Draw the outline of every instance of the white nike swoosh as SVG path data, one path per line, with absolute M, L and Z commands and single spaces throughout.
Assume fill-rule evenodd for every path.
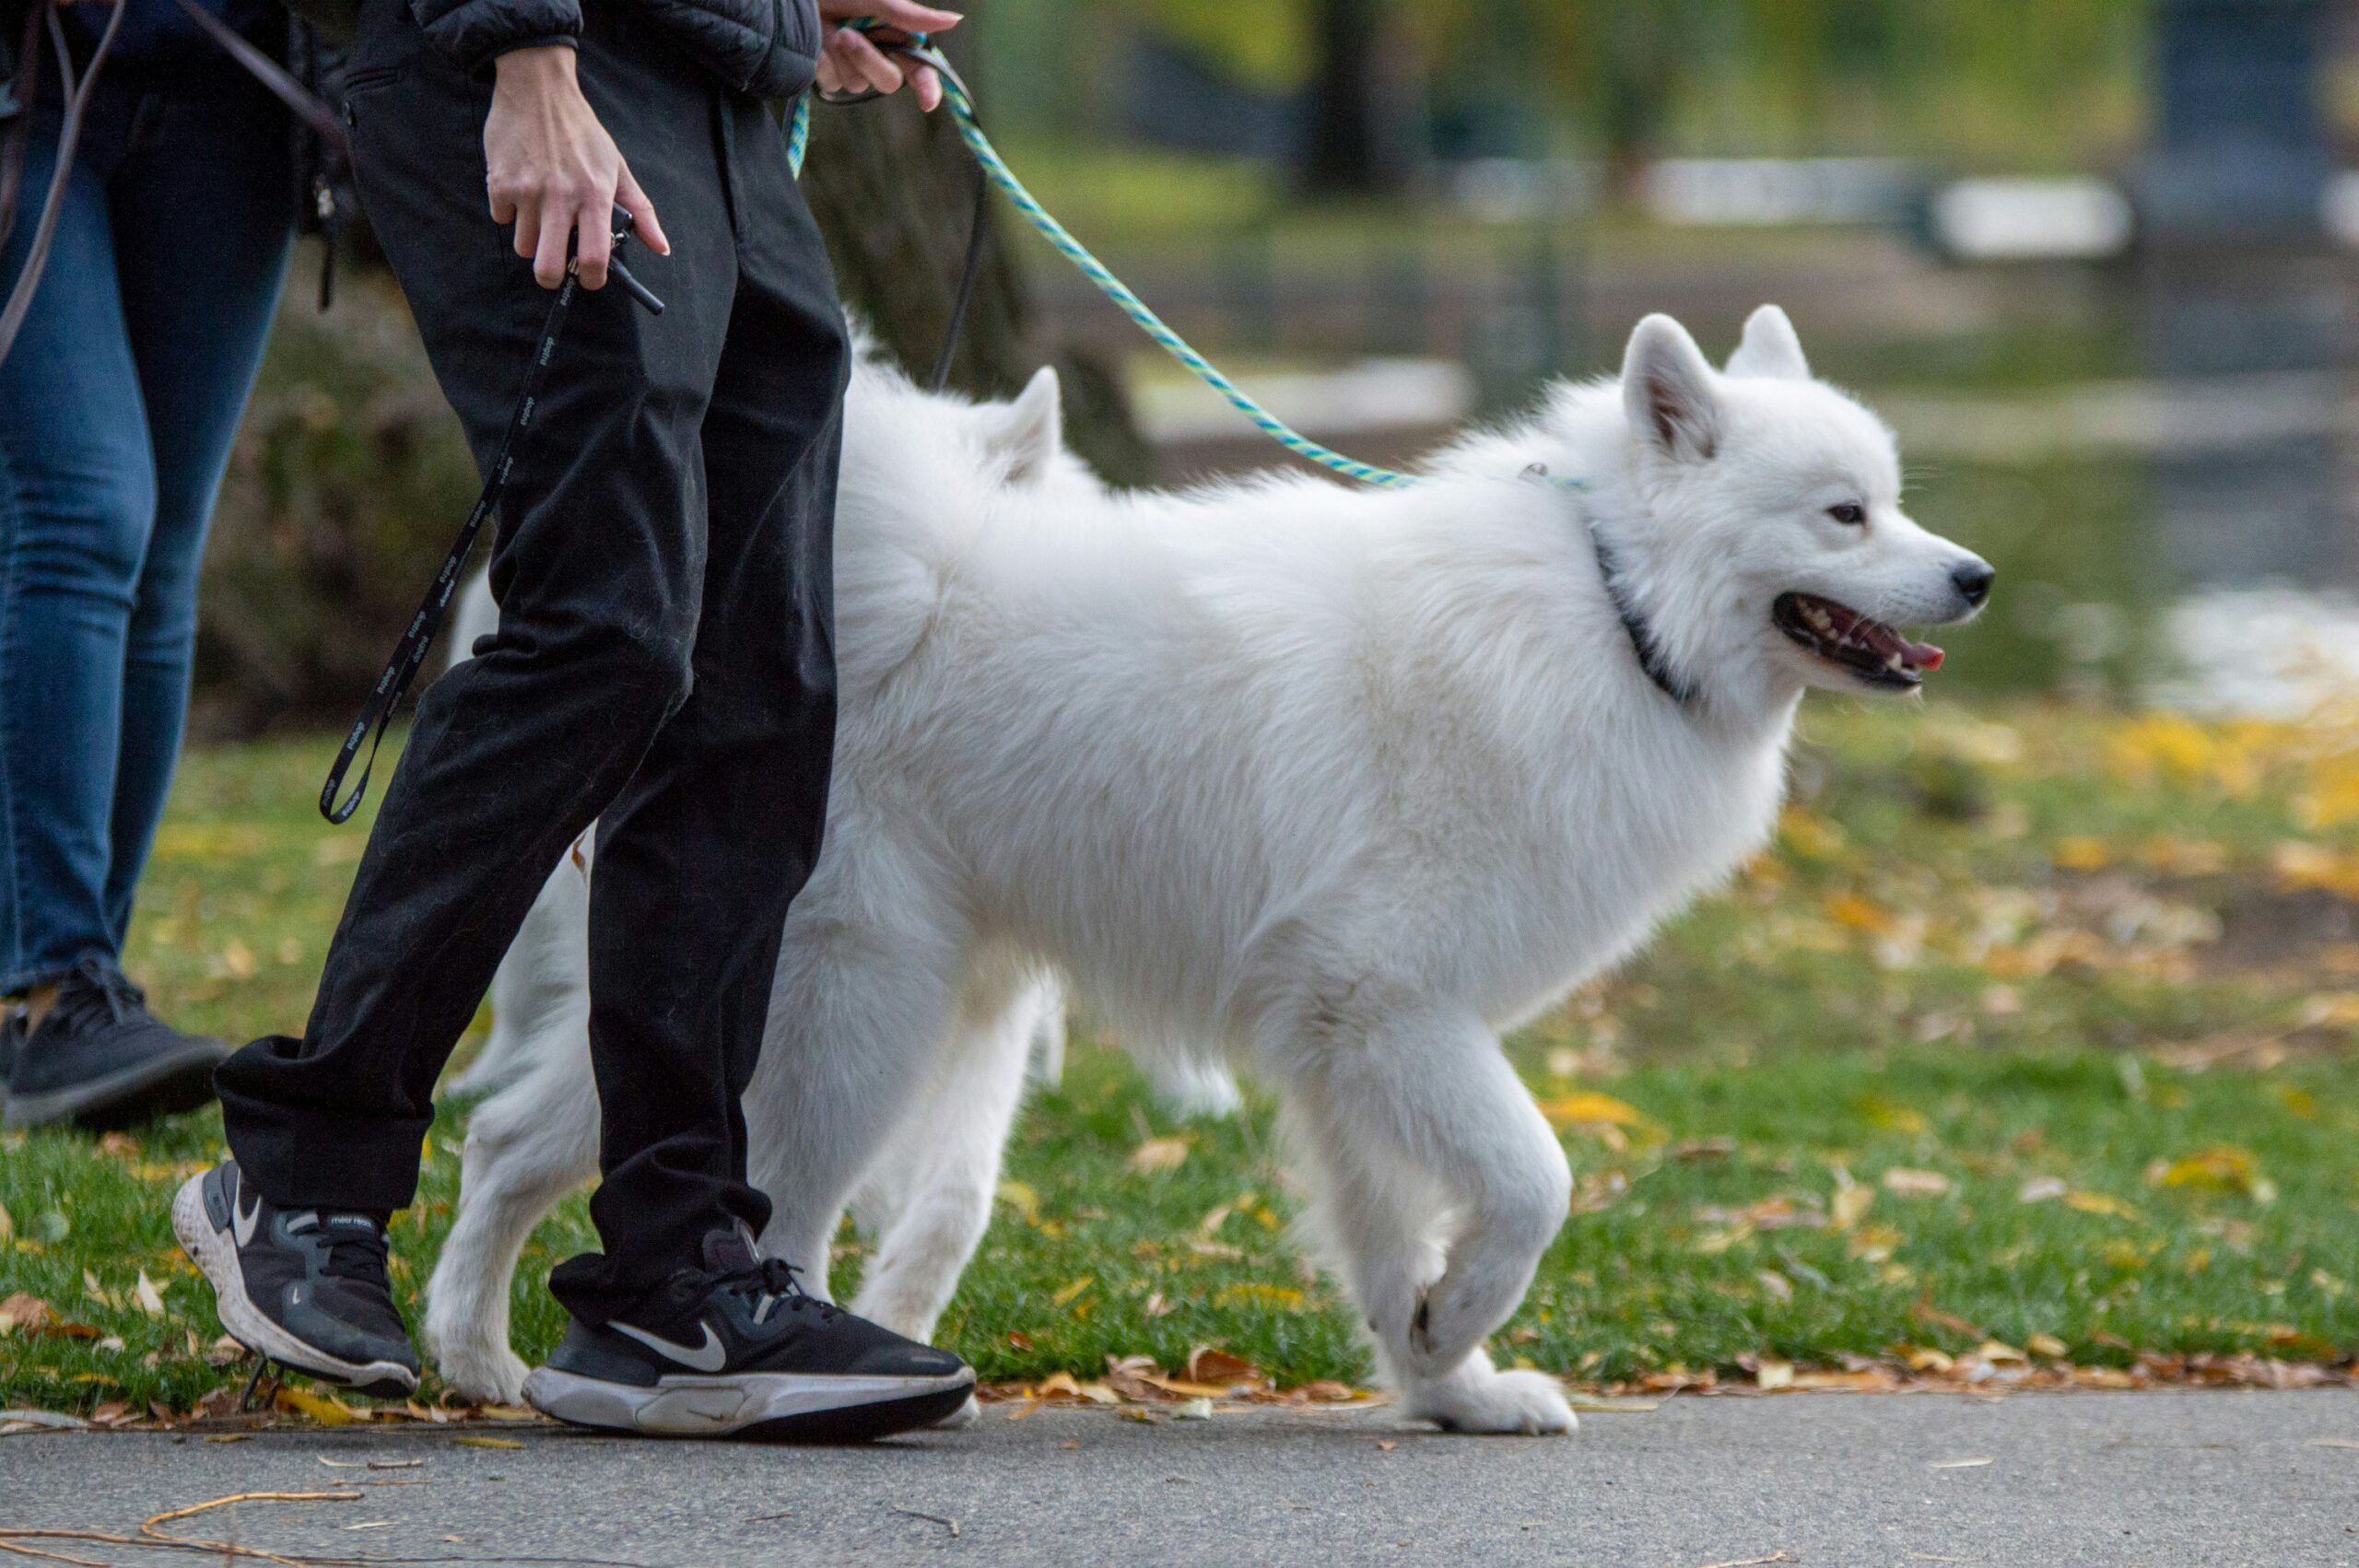
M 241 1248 L 250 1244 L 257 1225 L 260 1205 L 258 1198 L 250 1209 L 241 1206 L 233 1209 L 233 1233 L 236 1243 Z
M 675 1343 L 625 1323 L 613 1321 L 610 1327 L 647 1346 L 671 1360 L 692 1369 L 708 1373 L 721 1371 L 727 1360 L 726 1352 L 710 1323 L 698 1323 L 703 1336 L 703 1345 L 694 1349 Z

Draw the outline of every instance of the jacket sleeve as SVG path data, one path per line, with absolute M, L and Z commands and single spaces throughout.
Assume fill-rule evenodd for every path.
M 573 46 L 583 27 L 580 0 L 409 0 L 410 7 L 429 41 L 465 70 L 473 72 L 502 54 L 522 47 L 553 44 Z

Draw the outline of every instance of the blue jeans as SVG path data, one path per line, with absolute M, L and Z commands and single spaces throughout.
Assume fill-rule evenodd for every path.
M 237 424 L 255 375 L 286 270 L 293 215 L 287 115 L 221 60 L 173 64 L 170 77 L 109 67 L 91 102 L 45 273 L 15 348 L 0 365 L 0 995 L 58 978 L 85 957 L 117 958 L 185 728 L 202 546 Z M 19 214 L 0 261 L 0 277 L 18 277 L 55 165 L 57 88 L 49 76 L 28 150 Z

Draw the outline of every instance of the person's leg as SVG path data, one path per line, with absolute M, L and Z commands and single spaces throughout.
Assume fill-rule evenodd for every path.
M 788 173 L 777 127 L 758 103 L 731 99 L 714 126 L 724 153 L 739 273 L 730 333 L 702 433 L 709 542 L 692 696 L 660 734 L 638 773 L 603 818 L 591 883 L 592 1049 L 603 1111 L 600 1188 L 592 1202 L 605 1252 L 568 1261 L 550 1282 L 574 1318 L 555 1354 L 524 1380 L 524 1398 L 546 1413 L 590 1427 L 688 1434 L 839 1441 L 874 1436 L 937 1422 L 967 1404 L 974 1375 L 957 1356 L 911 1341 L 806 1293 L 790 1259 L 759 1257 L 754 1240 L 769 1205 L 748 1183 L 742 1097 L 761 1046 L 787 907 L 814 867 L 824 813 L 835 717 L 829 539 L 846 349 L 821 243 Z
M 141 394 L 116 287 L 116 256 L 104 192 L 107 152 L 88 138 L 70 178 L 48 265 L 18 340 L 0 368 L 0 995 L 62 980 L 81 959 L 115 956 L 104 903 L 125 641 L 154 504 L 154 484 Z M 36 209 L 52 179 L 55 145 L 53 116 L 30 135 L 24 172 L 25 205 Z M 14 226 L 0 263 L 0 279 L 11 286 L 23 265 L 35 214 L 28 210 Z M 113 131 L 111 115 L 92 129 Z
M 693 695 L 663 728 L 635 776 L 601 817 L 590 909 L 592 1042 L 603 1106 L 603 1181 L 591 1204 L 605 1250 L 561 1266 L 551 1285 L 578 1320 L 602 1323 L 697 1261 L 704 1235 L 734 1219 L 758 1235 L 769 1204 L 747 1181 L 742 1096 L 761 1045 L 786 909 L 817 858 L 835 726 L 830 542 L 847 346 L 823 244 L 780 153 L 777 131 L 760 106 L 743 100 L 724 108 L 719 123 L 735 201 L 740 273 L 727 344 L 701 434 L 709 533 Z
M 670 308 L 652 317 L 616 288 L 578 294 L 513 462 L 492 570 L 503 613 L 490 646 L 438 679 L 424 697 L 358 870 L 304 1037 L 260 1040 L 226 1062 L 217 1079 L 229 1143 L 243 1176 L 274 1205 L 390 1211 L 410 1202 L 435 1082 L 548 872 L 632 774 L 663 723 L 685 698 L 703 578 L 703 486 L 697 437 L 718 360 L 735 274 L 727 212 L 710 141 L 679 127 L 702 123 L 711 92 L 679 56 L 583 41 L 583 88 L 663 215 L 675 252 L 666 262 L 637 257 Z M 360 194 L 480 463 L 490 461 L 552 300 L 486 212 L 482 134 L 491 87 L 463 74 L 428 45 L 400 0 L 369 0 L 357 60 L 375 83 L 348 100 Z
M 171 97 L 157 96 L 144 112 L 109 191 L 123 309 L 148 415 L 156 486 L 154 522 L 136 591 L 123 661 L 121 741 L 114 784 L 104 904 L 109 930 L 120 949 L 182 739 L 195 635 L 199 561 L 233 437 L 262 358 L 291 245 L 288 117 L 284 108 L 224 59 L 219 88 L 196 91 L 197 67 Z
M 105 182 L 122 158 L 130 114 L 123 93 L 99 92 L 68 182 L 52 253 L 20 336 L 0 368 L 0 997 L 21 996 L 21 1005 L 0 1004 L 0 1054 L 8 1082 L 4 1122 L 15 1128 L 71 1119 L 109 1127 L 204 1103 L 220 1043 L 178 1033 L 154 1017 L 118 965 L 119 932 L 108 919 L 106 895 L 126 641 L 156 502 L 146 416 L 120 302 Z M 53 104 L 29 137 L 24 203 L 36 210 L 49 190 L 56 148 Z M 29 209 L 15 226 L 0 273 L 11 284 L 22 268 L 36 221 Z

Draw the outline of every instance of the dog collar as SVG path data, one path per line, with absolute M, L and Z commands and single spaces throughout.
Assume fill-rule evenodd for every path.
M 1629 640 L 1641 669 L 1655 686 L 1676 704 L 1684 707 L 1696 696 L 1696 686 L 1674 671 L 1649 627 L 1622 589 L 1614 556 L 1591 521 L 1588 529 L 1600 568 L 1602 583 Z

